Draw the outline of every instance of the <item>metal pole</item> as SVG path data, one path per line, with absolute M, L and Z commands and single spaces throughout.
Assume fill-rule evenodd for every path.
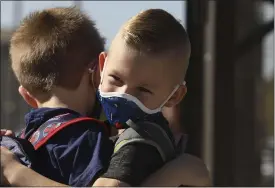
M 261 44 L 259 43 L 248 53 L 240 59 L 236 60 L 236 42 L 244 38 L 258 25 L 255 16 L 255 5 L 253 0 L 232 0 L 230 1 L 216 1 L 216 37 L 215 42 L 216 46 L 215 61 L 215 76 L 214 129 L 214 144 L 215 148 L 214 155 L 214 186 L 243 186 L 248 187 L 259 186 L 260 178 L 260 143 L 259 135 L 261 130 L 260 123 L 258 119 L 261 113 L 257 104 L 260 91 L 259 84 L 261 80 L 260 76 L 261 64 Z
M 208 8 L 207 15 L 208 19 L 206 23 L 204 36 L 205 40 L 204 51 L 204 71 L 203 76 L 204 74 L 203 85 L 204 85 L 203 98 L 204 103 L 203 116 L 203 160 L 208 168 L 212 177 L 213 159 L 213 153 L 214 149 L 213 144 L 214 128 L 213 124 L 214 110 L 214 70 L 215 44 L 214 46 L 215 40 L 215 23 L 216 5 L 216 1 L 208 1 Z
M 204 68 L 203 64 L 204 50 L 204 32 L 206 17 L 206 1 L 196 0 L 189 1 L 187 1 L 187 31 L 192 45 L 192 49 L 190 61 L 186 77 L 188 92 L 182 104 L 182 114 L 181 121 L 184 126 L 184 130 L 189 136 L 186 152 L 202 158 L 203 130 L 203 112 L 204 106 L 203 97 L 204 88 L 203 90 Z

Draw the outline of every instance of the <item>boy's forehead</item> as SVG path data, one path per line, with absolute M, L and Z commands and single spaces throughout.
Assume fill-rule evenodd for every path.
M 107 59 L 107 72 L 111 73 L 118 76 L 123 80 L 127 79 L 127 82 L 138 84 L 144 87 L 157 88 L 167 85 L 174 85 L 171 82 L 173 75 L 173 71 L 169 65 L 169 62 L 163 61 L 158 58 L 146 57 L 142 57 L 138 58 L 137 56 L 128 54 L 123 57 L 119 57 L 123 53 L 119 53 Z
M 185 71 L 181 71 L 184 67 L 186 57 L 181 53 L 153 54 L 155 55 L 146 54 L 142 54 L 128 46 L 125 43 L 121 37 L 117 36 L 112 43 L 110 53 L 107 62 L 109 68 L 118 73 L 127 73 L 131 75 L 131 79 L 135 79 L 140 80 L 144 83 L 148 83 L 149 85 L 170 84 L 172 81 L 172 84 L 176 84 L 178 77 L 183 77 Z

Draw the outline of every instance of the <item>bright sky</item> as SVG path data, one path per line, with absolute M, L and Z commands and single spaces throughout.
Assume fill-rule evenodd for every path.
M 183 13 L 185 9 L 185 2 L 175 1 L 82 1 L 81 4 L 81 9 L 85 11 L 94 20 L 95 20 L 98 27 L 101 32 L 107 39 L 107 46 L 110 42 L 110 41 L 115 35 L 121 25 L 132 16 L 136 14 L 142 10 L 150 8 L 160 8 L 166 10 L 185 23 L 185 14 Z M 69 6 L 74 4 L 74 1 L 24 1 L 22 4 L 22 14 L 20 19 L 25 16 L 30 12 L 35 10 L 53 7 L 60 6 Z M 8 28 L 12 27 L 17 24 L 18 19 L 14 18 L 13 7 L 15 2 L 11 1 L 1 1 L 1 28 Z
M 185 26 L 186 20 L 185 1 L 82 1 L 81 8 L 90 15 L 93 20 L 95 20 L 100 31 L 107 39 L 107 46 L 109 45 L 111 40 L 115 35 L 121 25 L 129 18 L 142 10 L 150 8 L 160 8 L 166 10 L 182 21 Z M 1 28 L 9 28 L 14 27 L 18 24 L 20 19 L 25 16 L 30 12 L 35 10 L 59 6 L 69 6 L 74 4 L 74 1 L 23 1 L 21 8 L 22 14 L 17 18 L 14 17 L 14 3 L 21 3 L 18 1 L 1 1 Z M 263 74 L 265 78 L 269 78 L 273 76 L 274 72 L 274 43 L 273 45 L 274 37 L 274 33 L 270 33 L 264 40 L 264 55 Z M 274 11 L 272 6 L 265 6 L 263 12 L 265 20 L 269 20 L 274 16 Z

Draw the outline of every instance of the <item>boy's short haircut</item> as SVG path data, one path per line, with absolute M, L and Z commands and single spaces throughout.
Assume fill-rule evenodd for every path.
M 121 35 L 127 45 L 141 53 L 154 55 L 172 52 L 185 52 L 189 53 L 190 49 L 190 44 L 187 33 L 181 23 L 170 14 L 162 9 L 149 9 L 140 13 L 133 17 L 123 26 L 121 31 Z
M 74 89 L 78 87 L 81 79 L 85 70 L 91 62 L 97 60 L 98 56 L 104 49 L 104 38 L 101 37 L 93 22 L 84 14 L 74 7 L 70 7 L 68 8 L 53 8 L 40 11 L 36 11 L 32 13 L 24 19 L 19 27 L 12 36 L 11 41 L 10 52 L 12 68 L 21 85 L 27 89 L 30 93 L 35 94 L 51 91 L 54 85 L 69 89 Z

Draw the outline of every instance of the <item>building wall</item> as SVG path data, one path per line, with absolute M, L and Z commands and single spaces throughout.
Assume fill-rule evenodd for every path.
M 24 127 L 24 117 L 25 113 L 29 110 L 29 108 L 18 93 L 18 87 L 19 85 L 13 73 L 12 72 L 9 61 L 9 55 L 8 51 L 9 49 L 7 40 L 2 40 L 1 38 L 1 128 L 8 128 L 16 131 L 20 129 L 22 127 Z

